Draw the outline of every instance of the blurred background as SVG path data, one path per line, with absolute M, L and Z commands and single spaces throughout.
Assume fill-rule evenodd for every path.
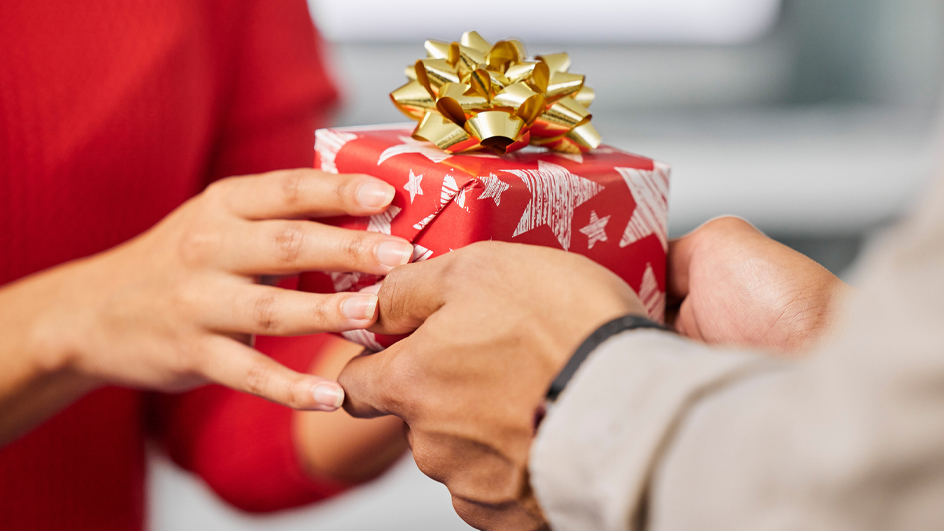
M 598 95 L 590 111 L 605 143 L 671 164 L 670 234 L 681 235 L 713 216 L 730 213 L 744 217 L 772 236 L 810 256 L 844 278 L 853 278 L 855 261 L 868 242 L 899 217 L 920 194 L 921 185 L 939 164 L 944 70 L 944 2 L 937 0 L 586 0 L 580 2 L 485 0 L 461 3 L 433 3 L 416 0 L 309 0 L 314 19 L 331 45 L 331 60 L 346 100 L 337 122 L 339 126 L 405 121 L 386 96 L 404 82 L 403 68 L 424 55 L 423 40 L 458 40 L 462 32 L 473 28 L 492 41 L 516 36 L 535 54 L 568 51 L 573 59 L 572 72 L 585 74 Z M 423 476 L 407 458 L 378 481 L 313 508 L 264 517 L 250 517 L 228 509 L 203 486 L 156 455 L 152 459 L 150 528 L 155 531 L 223 530 L 320 531 L 395 529 L 448 531 L 469 529 L 453 514 L 447 490 Z

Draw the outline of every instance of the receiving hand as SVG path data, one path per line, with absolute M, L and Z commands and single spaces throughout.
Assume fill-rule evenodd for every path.
M 528 530 L 544 528 L 546 524 L 529 486 L 527 464 L 537 414 L 550 384 L 580 343 L 602 324 L 626 314 L 645 315 L 645 309 L 633 291 L 613 273 L 583 257 L 547 248 L 483 241 L 431 260 L 393 269 L 380 288 L 380 318 L 374 330 L 384 333 L 415 333 L 382 352 L 353 359 L 338 377 L 347 394 L 346 409 L 355 416 L 367 417 L 390 414 L 401 417 L 409 426 L 408 437 L 418 467 L 428 476 L 447 485 L 457 512 L 469 524 L 484 529 Z
M 294 408 L 334 410 L 343 399 L 343 391 L 333 382 L 287 369 L 250 347 L 250 334 L 297 335 L 368 327 L 375 321 L 376 295 L 366 293 L 312 294 L 258 284 L 260 275 L 288 275 L 310 270 L 355 271 L 381 275 L 408 261 L 413 248 L 407 241 L 387 235 L 346 230 L 307 220 L 344 214 L 363 216 L 384 212 L 394 195 L 393 187 L 371 177 L 359 175 L 333 175 L 314 170 L 292 170 L 220 180 L 170 214 L 146 233 L 105 253 L 65 265 L 9 287 L 4 296 L 22 313 L 37 315 L 31 324 L 31 343 L 46 367 L 65 368 L 101 383 L 165 391 L 181 391 L 214 381 Z
M 807 257 L 767 237 L 747 222 L 732 216 L 710 221 L 686 236 L 670 242 L 668 256 L 669 318 L 680 334 L 710 343 L 769 348 L 781 352 L 794 352 L 810 348 L 827 333 L 833 323 L 839 300 L 849 287 L 834 275 Z

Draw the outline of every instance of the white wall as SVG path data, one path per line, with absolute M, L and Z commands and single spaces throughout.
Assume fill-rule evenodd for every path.
M 425 0 L 308 0 L 324 33 L 329 39 L 340 42 L 422 41 L 426 39 L 457 40 L 463 31 L 475 29 L 488 39 L 496 40 L 509 37 L 542 42 L 643 42 L 711 44 L 729 44 L 747 41 L 765 33 L 776 22 L 781 0 L 584 0 L 580 2 L 569 0 L 488 0 L 437 2 Z

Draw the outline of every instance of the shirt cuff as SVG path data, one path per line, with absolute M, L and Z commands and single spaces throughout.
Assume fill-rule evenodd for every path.
M 689 341 L 671 333 L 652 330 L 633 330 L 616 335 L 601 344 L 581 367 L 543 420 L 531 450 L 530 464 L 531 484 L 551 527 L 557 531 L 621 531 L 637 528 L 648 482 L 655 464 L 670 439 L 672 430 L 691 403 L 704 393 L 751 373 L 779 365 L 768 358 L 742 352 L 722 351 Z

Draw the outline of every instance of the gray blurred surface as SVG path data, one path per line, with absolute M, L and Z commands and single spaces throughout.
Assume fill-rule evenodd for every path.
M 148 528 L 152 531 L 367 531 L 375 530 L 450 531 L 468 531 L 472 529 L 458 518 L 453 511 L 448 491 L 441 485 L 424 476 L 408 456 L 385 475 L 372 483 L 311 507 L 262 516 L 250 515 L 236 511 L 221 501 L 201 482 L 177 468 L 164 457 L 152 452 L 150 460 L 149 494 L 150 506 Z

